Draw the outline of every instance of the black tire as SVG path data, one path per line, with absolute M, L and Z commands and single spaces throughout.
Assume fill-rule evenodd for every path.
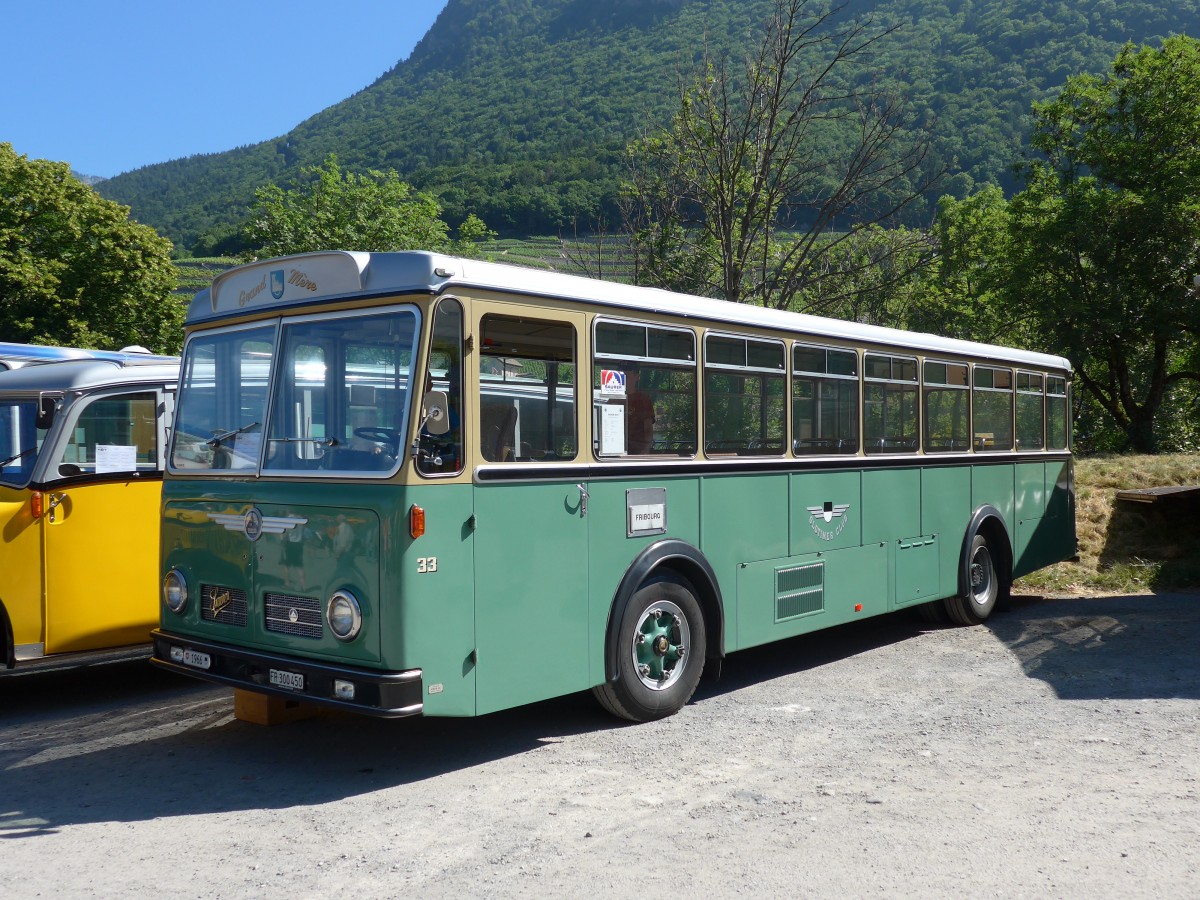
M 916 605 L 915 610 L 920 620 L 933 625 L 947 625 L 951 620 L 945 608 L 945 600 L 936 600 Z
M 657 720 L 674 714 L 690 700 L 703 673 L 706 647 L 705 623 L 700 606 L 690 587 L 672 580 L 655 580 L 644 584 L 632 597 L 611 640 L 616 640 L 617 678 L 592 689 L 603 708 L 616 716 L 637 722 Z
M 1000 570 L 997 559 L 985 537 L 977 533 L 973 538 L 969 552 L 966 579 L 966 590 L 964 595 L 947 599 L 944 604 L 951 621 L 961 625 L 978 625 L 987 619 L 994 609 L 1003 589 L 1004 576 Z

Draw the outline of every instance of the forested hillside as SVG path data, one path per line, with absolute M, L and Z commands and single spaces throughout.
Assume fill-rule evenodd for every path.
M 575 219 L 585 229 L 600 213 L 612 213 L 623 147 L 650 124 L 666 122 L 676 105 L 678 73 L 692 70 L 704 48 L 737 56 L 757 41 L 771 4 L 768 0 L 452 0 L 412 55 L 358 94 L 313 116 L 276 141 L 149 166 L 101 183 L 102 194 L 132 207 L 134 217 L 159 229 L 183 247 L 210 247 L 242 218 L 258 185 L 288 180 L 303 165 L 317 165 L 333 152 L 347 169 L 395 169 L 412 184 L 440 195 L 451 223 L 473 211 L 504 235 L 546 233 L 569 227 Z M 880 44 L 869 64 L 841 75 L 861 82 L 872 79 L 903 85 L 917 108 L 935 123 L 937 153 L 952 173 L 941 189 L 961 197 L 987 181 L 1010 187 L 1011 167 L 1018 157 L 1032 102 L 1050 97 L 1072 74 L 1104 71 L 1122 42 L 1153 43 L 1172 33 L 1200 34 L 1200 0 L 879 0 L 849 0 L 845 12 L 903 26 Z

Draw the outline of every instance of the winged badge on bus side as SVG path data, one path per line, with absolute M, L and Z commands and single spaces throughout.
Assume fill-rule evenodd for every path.
M 851 504 L 835 504 L 827 502 L 822 505 L 806 507 L 810 514 L 810 519 L 809 523 L 816 535 L 823 540 L 830 541 L 842 533 L 848 520 L 847 513 Z M 829 529 L 821 527 L 822 523 L 831 524 L 836 521 L 836 527 Z
M 308 519 L 303 517 L 287 517 L 263 516 L 257 508 L 253 507 L 243 515 L 210 513 L 209 518 L 229 531 L 243 533 L 251 542 L 255 541 L 263 534 L 280 534 L 307 523 Z

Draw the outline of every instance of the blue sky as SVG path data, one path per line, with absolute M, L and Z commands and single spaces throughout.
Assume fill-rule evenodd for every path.
M 3 12 L 4 47 L 0 59 L 0 142 L 11 142 L 19 155 L 69 162 L 81 174 L 110 177 L 141 166 L 200 153 L 218 152 L 278 137 L 311 116 L 363 89 L 411 52 L 446 5 L 446 0 L 211 0 L 191 3 L 136 0 L 9 0 Z

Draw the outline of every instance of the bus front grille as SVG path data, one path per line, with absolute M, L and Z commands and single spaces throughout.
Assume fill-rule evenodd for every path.
M 202 619 L 228 625 L 245 626 L 247 621 L 247 606 L 246 595 L 244 591 L 224 586 L 201 584 L 201 613 Z
M 816 562 L 804 565 L 776 570 L 776 622 L 824 611 L 824 562 Z
M 307 638 L 320 639 L 323 634 L 323 623 L 319 600 L 291 595 L 267 593 L 265 597 L 265 626 L 267 630 L 283 634 Z

